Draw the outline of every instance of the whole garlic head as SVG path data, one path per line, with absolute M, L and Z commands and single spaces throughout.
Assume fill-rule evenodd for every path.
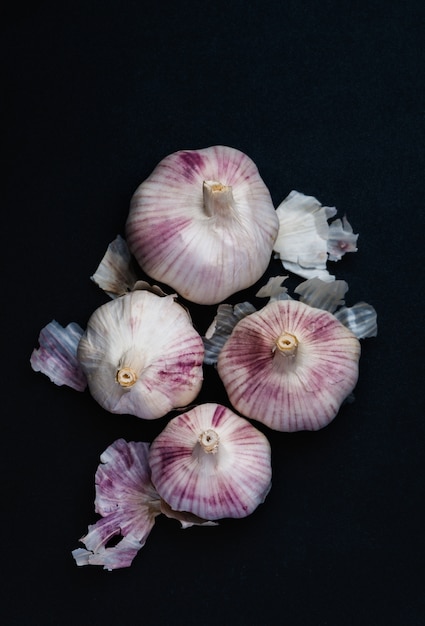
M 190 512 L 205 519 L 240 518 L 250 514 L 263 502 L 271 486 L 271 451 L 267 438 L 246 420 L 224 406 L 207 402 L 171 420 L 162 432 L 151 444 L 149 455 L 153 483 L 159 494 L 173 510 Z
M 134 291 L 104 304 L 93 313 L 78 346 L 78 359 L 87 378 L 90 391 L 99 404 L 112 413 L 127 413 L 146 419 L 155 419 L 163 416 L 174 408 L 185 406 L 197 396 L 203 381 L 202 365 L 204 352 L 202 339 L 194 328 L 186 310 L 175 301 L 173 295 L 162 297 L 148 291 Z
M 278 233 L 278 219 L 268 190 L 252 160 L 242 152 L 226 146 L 214 146 L 204 149 L 179 151 L 164 158 L 145 181 L 138 187 L 132 198 L 126 228 L 126 236 L 129 248 L 144 271 L 154 279 L 170 286 L 186 299 L 201 304 L 214 304 L 253 284 L 262 276 L 270 261 L 273 245 Z
M 327 425 L 336 415 L 342 403 L 355 387 L 358 376 L 358 363 L 360 355 L 360 343 L 351 331 L 342 324 L 330 312 L 314 308 L 297 300 L 279 300 L 268 303 L 263 309 L 246 317 L 239 321 L 218 356 L 217 367 L 232 406 L 244 416 L 257 420 L 278 431 L 317 430 Z

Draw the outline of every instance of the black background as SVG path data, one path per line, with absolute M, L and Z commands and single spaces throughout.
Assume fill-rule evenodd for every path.
M 424 209 L 424 11 L 422 2 L 372 0 L 355 2 L 257 1 L 154 2 L 81 0 L 14 5 L 2 18 L 1 35 L 4 166 L 2 190 L 2 523 L 2 623 L 21 625 L 232 624 L 308 626 L 381 625 L 419 626 L 425 623 L 424 580 L 424 335 L 423 331 Z M 64 325 L 74 320 L 84 327 L 91 312 L 108 298 L 89 280 L 110 241 L 123 231 L 132 192 L 164 156 L 180 149 L 201 148 L 216 144 L 230 145 L 247 153 L 255 162 L 277 205 L 295 188 L 346 214 L 359 238 L 358 250 L 330 268 L 349 283 L 347 305 L 364 299 L 378 309 L 379 337 L 364 341 L 355 403 L 344 406 L 330 426 L 316 433 L 268 433 L 272 445 L 274 482 L 266 502 L 249 519 L 223 522 L 219 527 L 182 530 L 177 522 L 160 518 L 130 569 L 108 572 L 96 567 L 76 568 L 70 552 L 94 520 L 94 475 L 101 452 L 117 438 L 151 441 L 168 419 L 147 423 L 134 417 L 106 414 L 88 394 L 57 386 L 30 369 L 29 358 L 41 328 L 54 318 Z M 200 401 L 226 401 L 214 370 L 207 367 Z M 195 325 L 203 333 L 215 309 L 193 307 Z

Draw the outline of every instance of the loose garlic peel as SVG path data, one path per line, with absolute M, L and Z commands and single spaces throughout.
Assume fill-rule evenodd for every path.
M 228 517 L 237 518 L 248 516 L 264 500 L 271 486 L 271 458 L 270 445 L 266 437 L 246 420 L 222 405 L 206 403 L 170 420 L 165 428 L 152 443 L 149 454 L 149 462 L 152 473 L 152 481 L 159 494 L 172 509 L 192 513 L 204 519 L 215 520 Z
M 278 218 L 269 192 L 252 160 L 240 151 L 226 146 L 213 146 L 207 149 L 179 151 L 164 158 L 145 181 L 137 189 L 132 198 L 126 226 L 126 236 L 129 247 L 142 269 L 151 277 L 170 286 L 187 300 L 201 304 L 214 304 L 222 301 L 234 293 L 250 286 L 260 279 L 269 264 L 273 247 L 278 231 Z
M 243 415 L 262 422 L 273 429 L 281 431 L 316 430 L 325 426 L 335 417 L 342 403 L 352 391 L 357 381 L 360 346 L 358 339 L 329 312 L 316 309 L 296 300 L 279 300 L 268 303 L 263 309 L 244 318 L 238 322 L 218 357 L 217 367 L 232 406 Z
M 176 408 L 187 405 L 194 400 L 200 390 L 203 378 L 202 366 L 204 351 L 202 339 L 193 327 L 188 312 L 175 301 L 173 296 L 162 297 L 148 291 L 138 290 L 114 299 L 100 307 L 92 314 L 78 347 L 78 359 L 87 378 L 91 394 L 104 408 L 113 413 L 126 413 L 147 419 L 156 419 Z

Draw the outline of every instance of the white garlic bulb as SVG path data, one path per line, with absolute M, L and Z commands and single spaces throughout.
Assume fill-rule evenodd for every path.
M 126 413 L 147 419 L 160 418 L 174 408 L 188 405 L 197 395 L 203 382 L 202 364 L 204 352 L 202 340 L 194 328 L 186 310 L 175 301 L 173 295 L 162 297 L 148 291 L 135 291 L 104 304 L 93 313 L 78 346 L 78 359 L 87 378 L 90 391 L 99 404 L 112 413 Z
M 246 420 L 224 406 L 207 402 L 171 420 L 162 432 L 151 444 L 149 458 L 152 474 L 152 481 L 161 497 L 176 511 L 187 511 L 206 519 L 215 520 L 228 517 L 239 518 L 249 515 L 263 502 L 271 486 L 271 455 L 269 442 L 266 437 Z
M 295 300 L 278 300 L 269 303 L 262 309 L 239 321 L 218 356 L 217 367 L 231 403 L 241 414 L 264 423 L 273 429 L 281 431 L 316 430 L 325 426 L 336 416 L 341 404 L 352 391 L 357 381 L 360 346 L 358 339 L 329 312 L 314 308 Z
M 126 235 L 129 248 L 144 271 L 151 277 L 170 286 L 186 299 L 201 304 L 218 303 L 234 293 L 252 285 L 262 276 L 270 261 L 273 245 L 278 233 L 278 219 L 268 190 L 252 160 L 242 152 L 226 146 L 215 146 L 204 149 L 179 151 L 164 158 L 133 195 L 126 227 Z

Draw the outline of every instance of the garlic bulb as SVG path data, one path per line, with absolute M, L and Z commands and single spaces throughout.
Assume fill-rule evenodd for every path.
M 187 511 L 206 519 L 215 520 L 228 517 L 239 518 L 249 515 L 265 498 L 271 486 L 270 446 L 266 437 L 246 420 L 225 407 L 214 403 L 201 405 L 171 420 L 160 435 L 152 442 L 149 457 L 153 483 L 161 496 L 175 511 Z
M 149 276 L 170 286 L 186 299 L 201 304 L 218 303 L 234 293 L 255 283 L 267 269 L 278 230 L 278 219 L 269 192 L 252 160 L 242 152 L 226 146 L 215 146 L 204 149 L 179 151 L 164 158 L 133 195 L 126 227 L 126 235 L 129 248 L 142 268 Z
M 175 408 L 184 406 L 195 398 L 199 391 L 203 381 L 202 364 L 204 352 L 202 339 L 193 327 L 186 310 L 175 301 L 173 296 L 161 297 L 148 291 L 135 291 L 105 303 L 93 313 L 78 347 L 78 359 L 87 378 L 91 394 L 104 408 L 113 413 L 126 413 L 147 419 L 159 418 Z
M 357 381 L 360 346 L 358 339 L 329 312 L 317 309 L 295 300 L 277 300 L 269 303 L 263 309 L 244 318 L 237 324 L 218 357 L 217 367 L 231 403 L 241 414 L 264 423 L 273 429 L 281 431 L 316 430 L 328 424 L 336 415 L 342 402 L 352 391 Z

